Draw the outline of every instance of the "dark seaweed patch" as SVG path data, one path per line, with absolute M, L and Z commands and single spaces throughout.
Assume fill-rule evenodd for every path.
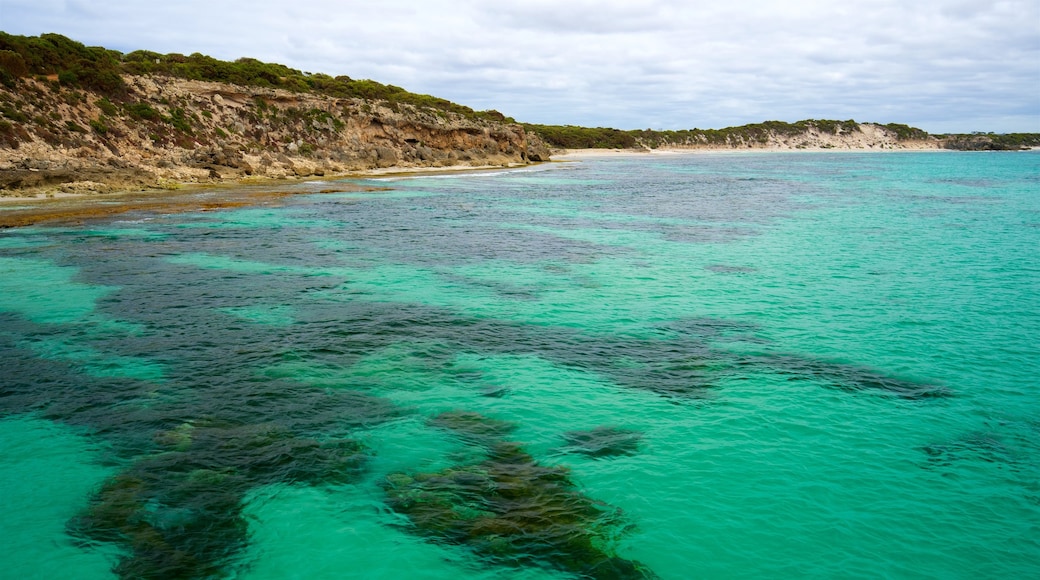
M 636 431 L 610 426 L 601 426 L 589 430 L 564 432 L 563 437 L 566 442 L 565 450 L 595 458 L 607 458 L 638 454 L 642 434 Z
M 937 468 L 946 468 L 960 462 L 971 461 L 1010 466 L 1015 466 L 1019 461 L 1009 443 L 995 433 L 987 432 L 976 432 L 954 440 L 925 446 L 921 448 L 927 459 L 927 466 Z
M 502 398 L 508 395 L 512 391 L 509 388 L 497 385 L 487 385 L 482 387 L 480 391 L 481 396 L 492 398 Z
M 504 439 L 514 431 L 517 426 L 513 423 L 483 416 L 479 413 L 457 410 L 439 414 L 429 421 L 429 425 L 450 431 L 470 443 L 480 445 L 486 445 L 495 441 Z
M 716 273 L 725 274 L 741 274 L 752 273 L 756 271 L 754 268 L 741 266 L 736 266 L 721 264 L 712 264 L 705 267 L 705 270 Z
M 279 483 L 339 483 L 351 481 L 362 467 L 365 452 L 360 444 L 351 440 L 320 441 L 297 436 L 279 425 L 185 425 L 156 435 L 156 439 L 171 451 L 161 451 L 142 459 L 104 484 L 83 513 L 68 523 L 70 534 L 87 539 L 121 544 L 126 551 L 114 571 L 124 578 L 198 578 L 215 576 L 247 542 L 247 525 L 241 514 L 244 496 L 254 487 Z
M 435 473 L 390 473 L 384 484 L 388 505 L 395 511 L 408 516 L 414 532 L 436 541 L 465 546 L 491 563 L 513 566 L 527 565 L 546 566 L 588 578 L 653 578 L 653 573 L 641 564 L 615 556 L 605 546 L 627 527 L 618 510 L 582 495 L 570 480 L 566 467 L 541 465 L 518 444 L 499 439 L 512 431 L 511 424 L 474 413 L 458 411 L 439 415 L 430 422 L 487 448 L 487 458 L 479 463 L 455 466 Z
M 837 388 L 850 391 L 871 390 L 890 394 L 905 399 L 916 400 L 947 397 L 952 395 L 951 391 L 944 386 L 901 379 L 890 376 L 871 368 L 841 363 L 835 363 L 793 355 L 766 355 L 746 357 L 737 360 L 736 368 L 754 367 L 767 369 L 776 373 L 788 376 L 788 380 L 819 380 L 824 381 Z

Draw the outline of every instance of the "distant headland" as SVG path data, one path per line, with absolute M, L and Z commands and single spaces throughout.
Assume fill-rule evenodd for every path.
M 905 125 L 816 120 L 787 123 L 776 121 L 723 129 L 659 131 L 522 124 L 496 111 L 478 111 L 443 99 L 368 80 L 309 73 L 244 57 L 230 63 L 199 54 L 162 54 L 141 50 L 128 53 L 88 46 L 60 35 L 18 36 L 0 32 L 0 196 L 100 194 L 115 191 L 179 188 L 182 184 L 349 175 L 372 171 L 519 166 L 549 160 L 553 150 L 579 148 L 668 149 L 1019 149 L 1040 146 L 1040 134 L 933 135 Z

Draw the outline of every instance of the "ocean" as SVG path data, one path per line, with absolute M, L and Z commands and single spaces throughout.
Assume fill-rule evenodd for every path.
M 296 183 L 294 196 L 247 208 L 167 215 L 141 212 L 69 225 L 0 230 L 0 577 L 11 578 L 664 578 L 1026 578 L 1040 574 L 1040 151 L 1012 153 L 747 153 L 617 156 L 515 170 L 359 180 L 374 191 L 323 193 L 336 183 Z

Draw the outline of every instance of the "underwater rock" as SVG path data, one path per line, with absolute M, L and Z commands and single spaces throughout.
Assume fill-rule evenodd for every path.
M 578 453 L 595 458 L 603 458 L 632 455 L 638 452 L 642 434 L 635 431 L 609 426 L 601 426 L 589 430 L 564 432 L 563 437 L 567 442 L 565 449 L 571 452 Z
M 618 510 L 581 494 L 570 479 L 567 467 L 541 465 L 517 443 L 495 440 L 512 432 L 512 425 L 469 412 L 455 411 L 437 416 L 431 423 L 451 430 L 474 442 L 488 446 L 487 459 L 475 464 L 454 466 L 435 473 L 395 473 L 388 475 L 384 483 L 388 505 L 395 511 L 408 517 L 416 533 L 438 541 L 465 546 L 492 563 L 513 566 L 525 565 L 546 566 L 588 578 L 654 578 L 654 574 L 639 563 L 623 559 L 609 552 L 610 543 L 628 528 Z

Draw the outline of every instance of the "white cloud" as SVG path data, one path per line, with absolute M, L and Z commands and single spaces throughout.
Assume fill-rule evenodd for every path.
M 310 71 L 374 79 L 481 108 L 494 108 L 524 121 L 638 128 L 718 127 L 772 119 L 833 118 L 904 122 L 933 131 L 1040 131 L 1040 6 L 1033 0 L 919 0 L 911 4 L 898 0 L 692 2 L 679 0 L 552 0 L 482 2 L 477 0 L 385 0 L 381 2 L 299 0 L 295 2 L 194 0 L 163 4 L 142 1 L 0 0 L 0 29 L 17 34 L 61 33 L 84 42 L 124 50 L 143 48 L 164 52 L 203 52 L 226 60 L 248 55 Z

